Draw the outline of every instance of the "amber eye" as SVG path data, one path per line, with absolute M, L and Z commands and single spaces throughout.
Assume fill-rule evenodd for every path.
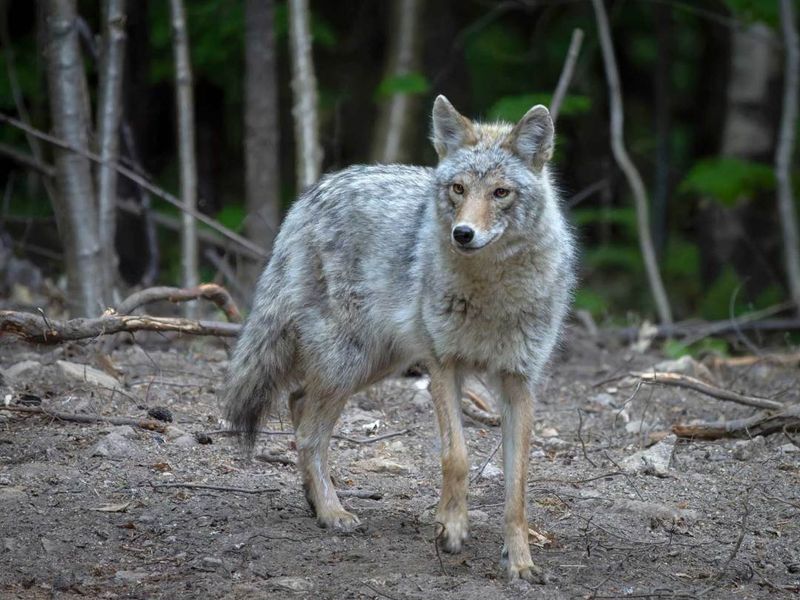
M 509 193 L 509 190 L 504 188 L 498 188 L 494 190 L 493 194 L 495 198 L 501 199 L 507 197 Z
M 458 183 L 454 183 L 452 186 L 452 191 L 456 194 L 461 196 L 464 192 L 464 188 L 462 184 Z

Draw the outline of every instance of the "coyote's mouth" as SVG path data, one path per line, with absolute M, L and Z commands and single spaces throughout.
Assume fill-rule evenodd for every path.
M 462 246 L 452 241 L 452 245 L 456 252 L 465 256 L 468 256 L 476 254 L 480 251 L 491 245 L 500 235 L 496 235 L 491 238 L 479 246 Z

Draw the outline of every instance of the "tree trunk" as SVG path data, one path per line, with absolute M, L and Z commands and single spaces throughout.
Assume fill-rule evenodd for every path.
M 274 0 L 246 0 L 245 5 L 245 124 L 244 140 L 245 150 L 245 181 L 246 203 L 245 235 L 248 239 L 270 251 L 279 226 L 281 209 L 279 170 L 279 109 L 277 89 L 277 68 L 274 26 Z M 260 262 L 247 264 L 246 271 L 247 286 L 253 288 L 263 266 Z
M 184 6 L 182 0 L 170 0 L 172 19 L 173 44 L 175 68 L 175 89 L 178 130 L 178 144 L 180 167 L 180 193 L 182 203 L 185 209 L 195 211 L 197 204 L 197 175 L 195 143 L 193 84 Z M 194 287 L 198 285 L 198 243 L 196 223 L 192 215 L 185 210 L 182 214 L 181 245 L 182 287 Z M 191 319 L 195 313 L 195 306 L 189 302 L 185 307 L 184 314 Z
M 635 203 L 640 247 L 651 292 L 655 302 L 660 322 L 665 325 L 672 322 L 671 310 L 661 277 L 651 235 L 648 200 L 646 190 L 640 175 L 628 154 L 624 144 L 624 115 L 620 84 L 608 20 L 602 0 L 592 0 L 595 13 L 609 92 L 611 119 L 611 141 L 613 155 L 627 179 L 632 191 Z
M 106 0 L 103 9 L 103 36 L 99 69 L 99 96 L 97 112 L 97 136 L 98 154 L 103 161 L 116 162 L 119 158 L 120 125 L 122 112 L 122 88 L 125 41 L 125 0 Z M 115 245 L 117 191 L 117 170 L 107 165 L 99 165 L 96 172 L 98 201 L 98 239 L 103 255 L 103 280 L 104 289 L 109 291 L 114 289 L 117 269 L 117 259 Z
M 791 297 L 797 310 L 800 311 L 800 242 L 798 238 L 798 226 L 791 180 L 791 165 L 795 142 L 795 136 L 798 111 L 798 89 L 800 73 L 800 50 L 793 4 L 794 0 L 780 0 L 782 26 L 785 50 L 784 87 L 782 116 L 778 144 L 775 157 L 775 167 L 778 191 L 778 203 L 783 236 L 785 263 Z
M 381 104 L 371 153 L 373 162 L 388 163 L 401 162 L 408 159 L 411 134 L 417 129 L 410 126 L 419 108 L 419 94 L 398 92 L 393 94 Z M 419 71 L 422 47 L 420 29 L 424 5 L 424 0 L 394 0 L 390 20 L 386 27 L 390 32 L 390 42 L 384 75 L 385 79 L 399 78 Z
M 289 34 L 291 66 L 292 70 L 293 114 L 295 134 L 297 186 L 299 192 L 316 182 L 320 175 L 322 152 L 319 139 L 318 95 L 313 63 L 308 0 L 289 0 Z
M 97 215 L 90 161 L 79 153 L 57 148 L 55 156 L 58 189 L 54 208 L 64 248 L 69 289 L 68 304 L 72 316 L 90 316 L 99 313 L 110 298 L 104 298 L 101 282 L 102 268 L 101 248 L 97 236 Z M 86 108 L 87 89 L 76 24 L 76 0 L 47 0 L 47 69 L 51 116 L 55 135 L 78 149 L 88 150 L 88 133 L 90 118 Z

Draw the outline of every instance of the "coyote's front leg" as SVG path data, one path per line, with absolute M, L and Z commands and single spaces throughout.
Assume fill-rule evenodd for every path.
M 468 463 L 461 418 L 460 397 L 460 381 L 455 368 L 451 365 L 429 365 L 431 381 L 430 387 L 440 432 L 441 442 L 443 482 L 441 495 L 437 513 L 437 520 L 444 528 L 442 535 L 444 549 L 449 552 L 459 552 L 468 535 L 467 501 Z
M 526 515 L 526 495 L 530 440 L 533 420 L 533 398 L 528 382 L 519 376 L 507 375 L 502 378 L 502 400 L 504 404 L 502 414 L 503 460 L 505 484 L 505 542 L 503 550 L 503 557 L 506 561 L 510 580 L 520 578 L 536 583 L 546 583 L 542 570 L 534 564 L 531 557 L 528 536 L 528 527 Z

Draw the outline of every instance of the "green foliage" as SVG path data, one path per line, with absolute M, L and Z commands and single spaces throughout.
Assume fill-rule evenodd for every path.
M 464 51 L 469 72 L 473 100 L 477 106 L 486 107 L 500 95 L 517 93 L 521 82 L 526 80 L 527 72 L 525 56 L 526 52 L 525 41 L 517 30 L 495 23 L 468 36 Z
M 711 320 L 727 319 L 730 315 L 730 303 L 741 283 L 737 275 L 731 266 L 726 266 L 707 290 L 700 303 L 699 311 L 702 317 Z
M 516 122 L 532 107 L 538 104 L 549 106 L 552 100 L 552 93 L 532 93 L 528 94 L 503 96 L 495 102 L 488 111 L 488 119 Z M 560 109 L 560 116 L 573 116 L 588 113 L 591 107 L 591 101 L 587 96 L 577 95 L 566 95 Z
M 588 207 L 574 210 L 571 214 L 571 220 L 576 226 L 584 227 L 601 224 L 618 225 L 621 231 L 624 235 L 635 239 L 637 234 L 636 213 L 632 207 L 615 207 L 603 208 L 605 207 L 593 208 Z
M 775 183 L 774 172 L 772 168 L 763 164 L 730 157 L 715 157 L 702 160 L 695 164 L 681 183 L 678 191 L 696 194 L 713 199 L 725 206 L 734 206 L 741 198 L 749 198 L 761 191 L 769 191 L 774 189 Z
M 246 212 L 243 206 L 239 204 L 227 204 L 216 214 L 216 219 L 226 227 L 235 231 L 239 231 L 241 228 L 246 215 Z
M 737 19 L 747 22 L 754 22 L 758 21 L 763 22 L 775 28 L 779 25 L 780 20 L 779 13 L 779 2 L 767 0 L 724 0 L 725 3 Z
M 407 94 L 412 95 L 426 93 L 430 88 L 430 84 L 426 77 L 421 73 L 417 72 L 411 72 L 406 74 L 388 77 L 383 79 L 380 83 L 375 94 L 379 98 L 385 98 L 397 94 Z
M 618 271 L 625 271 L 630 274 L 636 274 L 642 272 L 643 264 L 638 248 L 634 245 L 608 244 L 589 249 L 585 252 L 584 259 L 584 266 L 591 270 L 610 269 Z
M 672 359 L 678 359 L 685 355 L 689 355 L 695 358 L 701 358 L 710 355 L 725 357 L 729 355 L 730 349 L 728 342 L 723 339 L 715 338 L 706 338 L 688 346 L 683 342 L 675 340 L 667 340 L 664 344 L 662 350 L 666 356 Z
M 608 303 L 604 296 L 596 291 L 589 288 L 583 287 L 576 292 L 574 302 L 575 309 L 587 310 L 591 313 L 593 317 L 598 318 L 603 317 L 608 311 Z

